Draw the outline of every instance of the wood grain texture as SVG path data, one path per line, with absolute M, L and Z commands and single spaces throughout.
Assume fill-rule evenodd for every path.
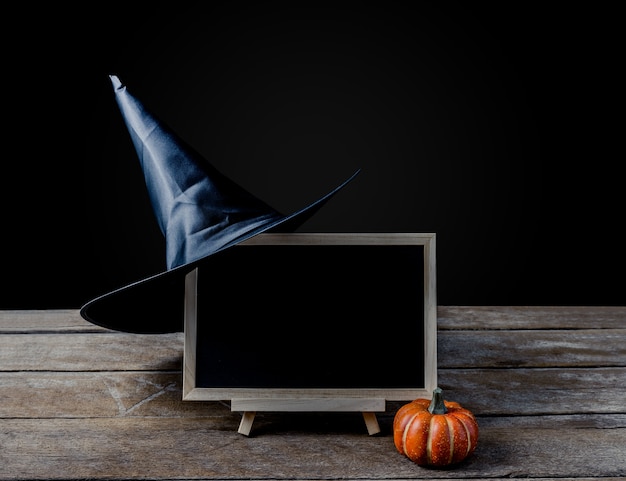
M 439 331 L 437 335 L 438 341 L 438 368 L 485 368 L 578 366 L 601 367 L 626 366 L 626 329 L 614 329 L 592 330 L 581 329 L 577 330 L 553 330 Z M 112 333 L 108 331 L 93 333 L 45 333 L 0 335 L 0 370 L 73 370 L 77 371 L 108 370 L 181 369 L 184 343 L 182 333 L 155 335 Z M 27 350 L 31 355 L 24 359 L 22 353 Z
M 92 371 L 111 370 L 115 371 L 158 370 L 180 370 L 182 366 L 182 333 L 155 335 L 106 332 L 93 333 L 52 333 L 16 334 L 0 336 L 0 371 L 14 371 L 18 370 L 35 371 Z
M 440 330 L 458 329 L 465 330 L 492 329 L 516 330 L 535 329 L 597 329 L 626 328 L 626 308 L 617 306 L 471 306 L 438 306 L 438 326 Z
M 485 426 L 481 428 L 477 452 L 454 469 L 439 470 L 420 468 L 397 452 L 388 435 L 370 436 L 348 424 L 342 424 L 343 430 L 308 429 L 296 421 L 291 427 L 279 424 L 263 425 L 261 435 L 248 437 L 240 435 L 231 424 L 221 426 L 210 420 L 193 418 L 101 418 L 83 419 L 3 420 L 3 431 L 12 435 L 3 437 L 3 448 L 0 452 L 0 464 L 4 467 L 0 479 L 47 479 L 50 473 L 60 479 L 147 479 L 201 478 L 208 479 L 398 479 L 465 477 L 591 477 L 622 476 L 626 471 L 623 449 L 626 442 L 626 429 L 572 428 L 563 423 L 558 429 L 516 425 L 513 432 L 505 421 L 503 426 Z
M 475 411 L 480 429 L 478 448 L 472 456 L 459 465 L 445 469 L 422 469 L 395 451 L 391 435 L 392 416 L 402 403 L 392 402 L 377 417 L 381 433 L 370 436 L 361 413 L 257 412 L 250 437 L 237 433 L 242 416 L 223 401 L 182 401 L 182 370 L 183 334 L 141 335 L 116 332 L 90 325 L 73 310 L 43 311 L 0 311 L 0 480 L 214 479 L 307 480 L 511 479 L 517 477 L 544 480 L 568 479 L 581 481 L 623 479 L 626 475 L 626 370 L 625 361 L 626 307 L 438 307 L 438 380 L 445 397 Z M 376 336 L 382 343 L 386 335 L 383 328 Z
M 137 371 L 133 372 L 27 372 L 3 373 L 0 377 L 0 417 L 102 417 L 128 415 L 137 416 L 156 416 L 199 417 L 223 414 L 224 403 L 209 401 L 182 401 L 182 379 L 180 372 Z M 446 397 L 457 400 L 467 407 L 484 416 L 547 415 L 575 413 L 623 414 L 626 395 L 626 368 L 602 368 L 598 369 L 544 369 L 484 370 L 447 369 L 440 372 L 440 385 Z M 402 402 L 390 402 L 387 409 L 394 411 Z
M 544 368 L 553 367 L 597 367 L 626 366 L 626 329 L 611 329 L 595 330 L 580 329 L 576 330 L 543 330 L 443 331 L 438 333 L 438 361 L 440 367 L 451 368 L 505 368 L 528 367 Z

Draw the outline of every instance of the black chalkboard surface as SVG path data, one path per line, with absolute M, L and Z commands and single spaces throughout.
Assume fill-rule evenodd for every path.
M 424 384 L 423 370 L 415 368 L 423 364 L 423 246 L 337 245 L 256 245 L 231 249 L 197 271 L 197 303 L 196 387 L 336 388 L 411 387 Z
M 334 399 L 410 400 L 431 395 L 436 385 L 436 322 L 435 235 L 431 234 L 262 234 L 213 256 L 187 276 L 185 300 L 185 349 L 183 395 L 184 400 L 212 400 L 273 399 L 277 411 L 285 400 Z

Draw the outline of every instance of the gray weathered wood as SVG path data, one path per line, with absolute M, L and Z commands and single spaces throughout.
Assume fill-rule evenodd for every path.
M 54 478 L 71 479 L 114 478 L 165 479 L 183 478 L 224 479 L 391 479 L 499 477 L 597 477 L 626 475 L 626 460 L 623 456 L 626 439 L 626 428 L 603 429 L 560 426 L 544 428 L 534 426 L 527 428 L 518 424 L 512 430 L 504 421 L 502 426 L 486 426 L 480 431 L 479 446 L 474 454 L 463 463 L 451 469 L 438 470 L 419 467 L 395 451 L 391 435 L 369 436 L 349 425 L 342 426 L 343 431 L 323 428 L 304 430 L 274 423 L 262 426 L 262 435 L 248 437 L 238 434 L 234 428 L 219 431 L 211 420 L 191 418 L 113 418 L 109 419 L 7 419 L 2 423 L 1 478 L 14 480 L 40 478 L 45 474 L 54 473 Z
M 0 311 L 0 333 L 18 333 L 22 332 L 26 333 L 47 332 L 106 332 L 107 330 L 88 322 L 81 317 L 79 311 L 75 309 L 60 309 L 56 310 L 8 310 Z
M 460 329 L 464 330 L 485 329 L 556 329 L 613 329 L 626 328 L 626 307 L 610 306 L 598 307 L 586 306 L 439 306 L 437 310 L 439 330 Z M 56 310 L 10 310 L 0 311 L 0 332 L 35 332 L 40 331 L 51 332 L 76 331 L 99 332 L 110 332 L 106 329 L 92 324 L 83 319 L 77 309 L 60 309 Z
M 182 373 L 175 371 L 138 371 L 134 372 L 16 372 L 0 374 L 0 417 L 103 417 L 127 415 L 132 416 L 195 417 L 222 415 L 225 407 L 220 402 L 182 401 Z M 484 416 L 547 415 L 575 413 L 619 414 L 624 412 L 626 393 L 626 368 L 600 368 L 588 369 L 576 368 L 565 371 L 561 369 L 468 370 L 464 369 L 447 369 L 440 372 L 440 385 L 446 397 L 456 400 L 476 413 Z M 396 410 L 401 402 L 389 402 L 387 410 Z
M 257 413 L 250 438 L 237 433 L 242 413 L 232 412 L 227 402 L 181 401 L 183 334 L 141 335 L 110 331 L 85 322 L 75 310 L 29 311 L 0 311 L 0 480 L 53 479 L 206 479 L 350 479 L 369 480 L 449 479 L 502 480 L 514 477 L 548 480 L 602 481 L 626 478 L 626 350 L 626 307 L 444 307 L 438 307 L 438 381 L 447 399 L 456 400 L 476 414 L 480 429 L 478 450 L 465 462 L 447 469 L 422 469 L 395 451 L 391 431 L 394 414 L 402 403 L 389 401 L 386 412 L 376 414 L 381 433 L 370 437 L 360 413 Z M 376 335 L 380 343 L 394 334 L 382 330 Z
M 621 329 L 626 328 L 626 307 L 612 306 L 597 307 L 593 306 L 438 306 L 438 323 L 439 329 L 498 329 L 513 330 L 536 329 Z
M 182 333 L 152 335 L 111 332 L 87 333 L 45 333 L 0 335 L 0 370 L 12 371 L 19 370 L 38 371 L 145 370 L 180 370 L 182 365 L 183 345 Z
M 443 331 L 438 333 L 438 366 L 445 368 L 483 368 L 492 367 L 496 368 L 527 367 L 585 367 L 626 366 L 626 329 L 613 329 L 593 330 L 580 329 L 576 330 L 538 330 L 510 331 L 506 330 L 484 331 Z
M 438 368 L 537 367 L 571 366 L 575 367 L 626 366 L 626 329 L 580 330 L 477 331 L 439 331 L 438 336 Z M 152 335 L 104 332 L 90 333 L 63 333 L 0 335 L 0 371 L 29 370 L 124 370 L 161 369 L 181 369 L 183 348 L 183 333 Z M 22 356 L 25 351 L 29 352 L 30 356 Z

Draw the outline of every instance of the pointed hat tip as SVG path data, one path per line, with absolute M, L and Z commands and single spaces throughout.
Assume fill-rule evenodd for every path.
M 115 89 L 118 89 L 122 87 L 122 83 L 119 78 L 115 75 L 109 75 L 109 77 Z

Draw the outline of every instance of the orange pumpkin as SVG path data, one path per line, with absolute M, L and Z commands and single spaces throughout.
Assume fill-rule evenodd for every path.
M 398 452 L 406 456 L 420 466 L 444 466 L 457 463 L 463 460 L 475 450 L 478 439 L 478 425 L 473 413 L 466 409 L 456 402 L 445 401 L 441 389 L 435 388 L 432 399 L 417 399 L 400 407 L 394 418 L 393 427 L 394 442 Z

